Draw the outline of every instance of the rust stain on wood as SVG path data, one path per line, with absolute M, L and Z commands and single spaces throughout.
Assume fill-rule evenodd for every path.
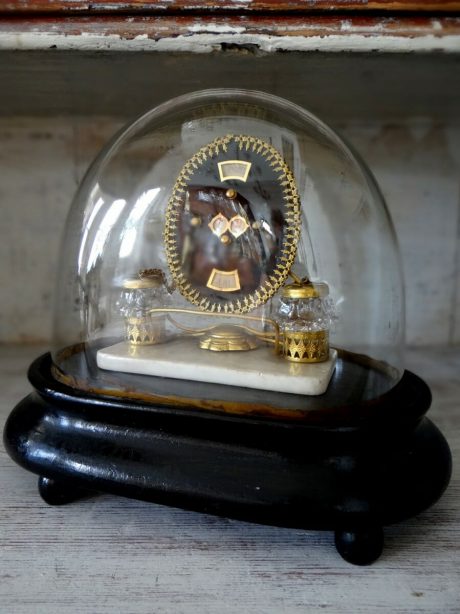
M 387 0 L 340 0 L 336 1 L 326 0 L 243 0 L 158 0 L 154 1 L 134 0 L 96 0 L 92 2 L 81 0 L 10 0 L 2 4 L 0 11 L 6 13 L 60 13 L 91 14 L 121 12 L 134 14 L 139 13 L 161 13 L 181 11 L 206 12 L 210 11 L 217 12 L 301 12 L 305 13 L 326 12 L 364 12 L 377 11 L 387 13 L 397 13 L 410 11 L 417 12 L 449 12 L 460 11 L 460 2 L 456 0 L 426 1 L 404 0 L 395 1 Z

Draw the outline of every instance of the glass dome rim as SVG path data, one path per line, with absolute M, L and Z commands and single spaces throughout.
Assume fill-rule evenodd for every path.
M 330 139 L 335 145 L 343 148 L 349 157 L 360 170 L 366 183 L 370 182 L 377 191 L 388 218 L 391 220 L 387 206 L 376 180 L 371 170 L 359 154 L 347 141 L 342 135 L 312 112 L 298 104 L 275 94 L 260 90 L 237 88 L 208 88 L 178 95 L 157 105 L 127 121 L 119 129 L 105 144 L 90 164 L 80 183 L 73 200 L 75 200 L 79 192 L 86 184 L 95 168 L 99 168 L 106 159 L 110 158 L 122 141 L 135 134 L 140 125 L 146 124 L 156 116 L 160 116 L 164 112 L 170 113 L 184 105 L 184 107 L 201 98 L 215 97 L 227 102 L 230 96 L 240 95 L 253 100 L 255 104 L 261 105 L 260 98 L 267 98 L 281 108 L 288 109 L 295 112 L 304 118 L 311 125 L 316 125 L 326 137 Z
M 353 156 L 355 155 L 346 142 L 337 132 L 315 114 L 298 104 L 292 101 L 277 95 L 262 90 L 239 88 L 207 88 L 178 95 L 155 106 L 140 114 L 120 128 L 119 132 L 113 136 L 113 144 L 131 132 L 135 132 L 136 127 L 144 120 L 147 121 L 156 115 L 160 115 L 165 110 L 170 112 L 184 104 L 186 105 L 202 98 L 210 97 L 214 96 L 227 101 L 230 96 L 241 95 L 249 98 L 253 98 L 256 104 L 260 104 L 259 98 L 267 98 L 281 107 L 289 107 L 312 122 L 317 124 L 330 136 L 337 140 L 348 149 Z
M 109 160 L 115 154 L 118 147 L 122 145 L 123 141 L 135 135 L 140 125 L 145 125 L 156 116 L 161 116 L 162 113 L 168 113 L 202 98 L 213 97 L 227 101 L 230 96 L 240 95 L 249 99 L 260 105 L 260 97 L 268 99 L 280 108 L 296 112 L 310 124 L 319 128 L 322 134 L 326 136 L 329 140 L 346 152 L 348 158 L 360 172 L 364 183 L 377 194 L 393 236 L 394 246 L 400 258 L 400 249 L 392 218 L 385 199 L 378 183 L 373 173 L 358 151 L 336 130 L 313 113 L 296 103 L 275 94 L 259 90 L 236 88 L 209 88 L 186 93 L 165 101 L 130 120 L 124 123 L 104 145 L 89 165 L 72 199 L 67 222 L 81 194 L 89 185 L 95 182 L 90 180 L 99 173 L 105 162 Z

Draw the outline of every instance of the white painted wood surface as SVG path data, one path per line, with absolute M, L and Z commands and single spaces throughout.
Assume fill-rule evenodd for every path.
M 85 30 L 76 34 L 64 31 L 67 24 L 56 23 L 54 27 L 41 31 L 38 26 L 22 32 L 4 27 L 0 27 L 0 50 L 46 50 L 56 48 L 60 51 L 101 52 L 113 51 L 130 53 L 137 52 L 188 53 L 201 54 L 217 52 L 224 45 L 256 48 L 259 53 L 294 52 L 343 52 L 428 53 L 433 52 L 456 53 L 460 52 L 460 38 L 457 32 L 440 36 L 443 26 L 439 20 L 434 20 L 429 30 L 413 28 L 402 33 L 385 31 L 385 23 L 379 22 L 371 25 L 365 21 L 364 26 L 356 26 L 346 19 L 336 28 L 318 28 L 317 24 L 294 24 L 281 35 L 275 29 L 264 34 L 238 20 L 231 23 L 223 23 L 222 17 L 210 23 L 199 20 L 171 35 L 164 35 L 158 26 L 148 33 L 144 30 L 132 36 L 124 36 L 117 33 L 93 31 L 87 26 Z
M 219 51 L 228 46 L 251 50 L 258 53 L 294 52 L 411 53 L 458 53 L 460 49 L 460 20 L 456 17 L 411 18 L 401 14 L 397 17 L 371 17 L 355 19 L 356 15 L 323 17 L 317 20 L 311 15 L 284 15 L 251 17 L 239 14 L 215 15 L 173 16 L 131 16 L 122 22 L 118 16 L 107 16 L 101 20 L 93 15 L 90 19 L 73 18 L 50 20 L 30 19 L 0 20 L 0 50 L 50 50 L 84 52 L 101 52 L 112 51 L 132 53 L 145 52 L 206 54 Z
M 35 476 L 16 466 L 0 448 L 0 479 L 2 494 L 0 501 L 0 612 L 7 614 L 115 613 L 142 614 L 213 614 L 217 613 L 283 614 L 327 612 L 340 614 L 405 613 L 458 613 L 460 609 L 460 486 L 459 473 L 460 437 L 460 349 L 438 348 L 408 352 L 408 366 L 427 379 L 432 388 L 434 401 L 430 416 L 448 437 L 454 457 L 454 475 L 449 489 L 434 507 L 414 519 L 386 529 L 386 547 L 382 558 L 371 567 L 361 568 L 348 565 L 335 553 L 332 534 L 257 526 L 105 495 L 59 508 L 48 507 L 38 496 Z M 1 395 L 0 404 L 1 427 L 12 407 L 30 389 L 24 374 L 29 363 L 42 349 L 38 347 L 4 346 L 0 349 Z

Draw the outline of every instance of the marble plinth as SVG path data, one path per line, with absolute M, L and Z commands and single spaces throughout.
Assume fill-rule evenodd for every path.
M 124 341 L 97 351 L 97 364 L 102 369 L 130 373 L 229 385 L 273 391 L 309 395 L 319 395 L 325 393 L 336 365 L 337 353 L 331 349 L 329 359 L 325 362 L 310 364 L 292 363 L 275 354 L 271 348 L 263 347 L 250 351 L 216 352 L 199 349 L 196 339 L 177 339 L 168 343 L 148 346 L 133 346 Z

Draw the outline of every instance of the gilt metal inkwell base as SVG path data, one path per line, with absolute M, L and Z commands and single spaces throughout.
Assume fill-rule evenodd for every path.
M 14 409 L 3 433 L 7 451 L 18 464 L 39 475 L 39 492 L 47 503 L 58 506 L 101 491 L 253 522 L 292 527 L 335 531 L 336 549 L 348 562 L 367 565 L 379 557 L 383 547 L 383 526 L 404 520 L 431 506 L 440 496 L 448 484 L 452 464 L 448 445 L 440 432 L 425 415 L 432 399 L 428 387 L 416 375 L 406 371 L 398 385 L 378 400 L 334 407 L 334 400 L 343 393 L 339 379 L 332 378 L 327 397 L 317 397 L 308 410 L 292 409 L 302 398 L 289 394 L 291 407 L 265 404 L 261 392 L 227 386 L 231 394 L 222 400 L 222 386 L 218 391 L 219 404 L 214 400 L 216 387 L 159 378 L 156 405 L 138 398 L 130 399 L 76 389 L 58 380 L 49 355 L 42 356 L 32 364 L 28 376 L 35 390 Z M 363 379 L 370 367 L 355 356 L 339 355 L 337 368 Z M 181 395 L 193 395 L 187 402 Z M 134 386 L 140 376 L 132 376 Z M 164 393 L 174 389 L 174 397 Z M 229 413 L 220 413 L 223 405 Z

